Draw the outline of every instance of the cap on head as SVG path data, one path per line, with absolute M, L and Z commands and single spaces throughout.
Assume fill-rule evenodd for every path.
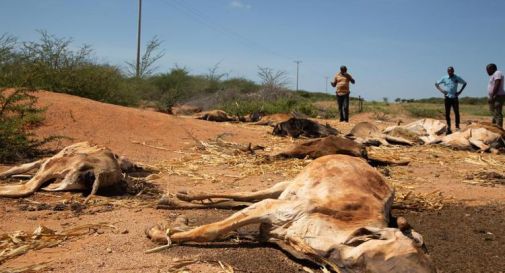
M 340 71 L 343 72 L 347 72 L 347 67 L 344 65 L 343 64 L 340 68 Z

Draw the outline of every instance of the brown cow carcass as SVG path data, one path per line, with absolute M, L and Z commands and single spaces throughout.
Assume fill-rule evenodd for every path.
M 295 144 L 291 147 L 275 155 L 274 158 L 297 158 L 302 159 L 306 158 L 315 159 L 327 155 L 342 154 L 357 157 L 367 158 L 367 151 L 365 146 L 352 140 L 339 136 L 328 136 L 328 137 L 309 140 L 303 143 Z
M 409 161 L 395 158 L 382 154 L 375 153 L 371 154 L 368 153 L 366 145 L 361 143 L 356 142 L 350 139 L 339 136 L 329 136 L 327 137 L 315 139 L 300 143 L 295 144 L 285 150 L 280 152 L 273 156 L 274 159 L 294 158 L 305 159 L 303 158 L 316 159 L 323 156 L 330 155 L 340 154 L 363 158 L 369 162 L 372 166 L 387 165 L 408 165 Z
M 303 118 L 290 118 L 289 120 L 282 122 L 278 123 L 274 128 L 272 134 L 280 136 L 290 136 L 294 138 L 298 138 L 300 136 L 311 138 L 315 138 L 324 137 L 332 135 L 338 135 L 340 132 L 336 129 L 332 127 L 328 124 L 324 125 L 319 124 L 318 122 Z
M 91 190 L 90 195 L 86 199 L 87 202 L 90 197 L 96 194 L 99 188 L 105 188 L 117 185 L 123 180 L 123 173 L 140 167 L 126 159 L 115 154 L 107 148 L 91 144 L 87 142 L 81 142 L 66 147 L 54 156 L 18 166 L 12 168 L 0 174 L 0 179 L 4 179 L 14 175 L 25 173 L 34 169 L 38 169 L 34 176 L 28 182 L 21 184 L 6 184 L 0 185 L 0 197 L 23 197 L 28 196 L 40 189 L 47 191 L 82 191 Z
M 264 125 L 274 127 L 279 123 L 289 120 L 291 118 L 306 118 L 306 116 L 296 112 L 292 112 L 294 113 L 281 113 L 266 115 L 261 116 L 261 118 L 252 125 Z
M 209 111 L 205 111 L 200 113 L 194 116 L 198 119 L 200 119 L 208 121 L 221 122 L 236 121 L 240 120 L 238 118 L 228 115 L 229 114 L 224 111 L 220 110 L 213 110 Z
M 146 230 L 147 236 L 153 241 L 165 244 L 174 243 L 215 241 L 230 232 L 246 225 L 259 224 L 260 239 L 275 243 L 296 257 L 308 259 L 319 264 L 330 268 L 336 272 L 357 273 L 373 272 L 378 273 L 432 273 L 436 272 L 428 256 L 424 252 L 422 236 L 417 233 L 404 221 L 395 221 L 390 214 L 395 192 L 385 183 L 380 173 L 359 158 L 342 155 L 330 155 L 315 160 L 292 180 L 279 183 L 269 189 L 250 193 L 186 195 L 185 200 L 202 200 L 210 198 L 225 198 L 240 201 L 253 201 L 257 202 L 221 221 L 190 229 L 185 225 L 168 227 L 164 225 L 156 225 Z M 392 227 L 399 223 L 400 227 Z

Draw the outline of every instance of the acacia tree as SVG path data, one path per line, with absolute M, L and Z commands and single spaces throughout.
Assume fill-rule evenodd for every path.
M 228 76 L 230 74 L 228 73 L 220 73 L 218 72 L 219 68 L 221 62 L 217 62 L 212 68 L 209 68 L 208 73 L 205 77 L 208 81 L 208 86 L 205 90 L 212 92 L 216 91 L 220 88 L 220 84 L 223 78 Z
M 2 65 L 6 62 L 10 60 L 11 60 L 15 53 L 14 52 L 17 41 L 16 37 L 13 36 L 6 33 L 5 33 L 1 35 L 0 36 L 0 65 Z
M 44 30 L 39 30 L 40 40 L 38 41 L 23 42 L 21 50 L 22 56 L 26 61 L 45 65 L 45 69 L 59 70 L 64 69 L 71 69 L 91 62 L 91 55 L 93 51 L 90 45 L 84 44 L 78 50 L 74 50 L 70 47 L 73 41 L 71 38 L 60 38 L 50 34 Z
M 286 71 L 277 70 L 277 71 L 271 68 L 258 66 L 258 75 L 261 80 L 262 85 L 267 89 L 282 89 L 286 87 L 286 86 L 289 82 L 288 77 Z
M 147 42 L 145 51 L 141 57 L 140 61 L 139 70 L 139 77 L 142 78 L 152 75 L 158 68 L 158 66 L 156 66 L 156 62 L 162 58 L 165 55 L 164 50 L 160 49 L 162 42 L 156 35 L 152 39 Z M 131 62 L 126 62 L 127 68 L 127 73 L 131 76 L 136 76 L 136 61 Z

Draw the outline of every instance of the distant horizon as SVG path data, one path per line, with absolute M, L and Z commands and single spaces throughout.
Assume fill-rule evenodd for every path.
M 231 77 L 242 77 L 258 82 L 257 66 L 267 67 L 288 72 L 291 90 L 296 88 L 296 60 L 300 60 L 299 88 L 303 90 L 333 94 L 333 88 L 328 84 L 340 66 L 346 64 L 357 83 L 351 87 L 351 95 L 379 101 L 385 96 L 391 101 L 398 97 L 415 99 L 441 96 L 433 84 L 444 75 L 448 66 L 454 66 L 457 74 L 469 83 L 462 96 L 479 97 L 486 96 L 487 76 L 485 66 L 492 62 L 497 64 L 499 69 L 505 69 L 505 35 L 500 35 L 500 27 L 505 25 L 505 0 L 491 0 L 485 3 L 468 0 L 427 1 L 399 0 L 366 0 L 346 1 L 322 0 L 315 3 L 302 1 L 232 0 L 143 0 L 142 46 L 156 34 L 163 42 L 162 47 L 167 54 L 160 60 L 158 72 L 166 72 L 177 64 L 189 68 L 192 74 L 204 74 L 216 64 L 220 63 L 220 72 L 229 73 Z M 9 33 L 24 41 L 36 40 L 38 36 L 35 30 L 45 30 L 58 37 L 73 38 L 76 45 L 88 43 L 93 46 L 98 61 L 124 67 L 124 62 L 134 60 L 136 52 L 138 0 L 81 1 L 47 0 L 2 1 L 0 13 L 7 24 L 0 25 L 0 34 Z

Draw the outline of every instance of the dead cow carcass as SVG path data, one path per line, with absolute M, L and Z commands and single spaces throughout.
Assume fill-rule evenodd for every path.
M 483 122 L 481 123 L 476 122 L 471 124 L 461 131 L 455 132 L 441 138 L 440 143 L 441 144 L 452 148 L 464 150 L 473 150 L 488 151 L 492 149 L 499 149 L 504 147 L 504 143 L 505 131 L 501 128 L 492 124 Z
M 210 198 L 226 198 L 241 201 L 257 201 L 257 202 L 223 220 L 188 230 L 184 227 L 166 229 L 168 226 L 156 225 L 146 230 L 147 236 L 153 241 L 160 243 L 206 242 L 216 240 L 230 232 L 246 225 L 260 224 L 260 237 L 266 241 L 275 243 L 296 257 L 307 259 L 330 268 L 336 272 L 357 273 L 373 272 L 378 273 L 434 273 L 435 270 L 429 258 L 424 252 L 422 236 L 417 233 L 404 221 L 395 221 L 390 215 L 394 195 L 393 191 L 385 182 L 380 173 L 361 159 L 344 155 L 333 155 L 319 158 L 309 165 L 291 181 L 282 182 L 269 189 L 250 193 L 218 194 L 209 194 L 186 196 L 187 200 L 202 200 Z M 398 223 L 400 228 L 394 227 Z
M 113 186 L 120 183 L 123 177 L 123 173 L 136 168 L 137 166 L 126 159 L 113 153 L 107 148 L 89 144 L 88 142 L 82 142 L 68 146 L 52 157 L 14 167 L 0 174 L 0 179 L 4 179 L 13 175 L 22 174 L 34 169 L 38 169 L 34 176 L 27 182 L 23 184 L 9 185 L 0 185 L 0 197 L 24 197 L 32 194 L 40 188 L 46 191 L 76 191 L 91 190 L 91 194 L 87 197 L 86 201 L 97 192 L 98 189 Z
M 221 122 L 234 121 L 238 121 L 239 119 L 228 115 L 225 111 L 219 110 L 212 110 L 210 111 L 201 112 L 195 116 L 198 119 L 200 119 L 208 121 Z
M 313 159 L 328 155 L 341 154 L 357 157 L 367 158 L 367 152 L 365 146 L 352 140 L 337 136 L 330 136 L 328 137 L 311 140 L 298 144 L 296 144 L 292 147 L 275 155 L 274 158 L 297 158 L 302 159 L 307 157 Z
M 350 133 L 345 136 L 351 139 L 362 144 L 369 146 L 376 146 L 394 144 L 410 145 L 414 145 L 419 139 L 414 139 L 405 134 L 384 134 L 378 127 L 373 124 L 369 122 L 360 122 L 352 128 Z
M 392 126 L 385 129 L 383 133 L 394 136 L 395 132 L 405 131 L 412 135 L 418 136 L 421 141 L 425 144 L 430 144 L 439 142 L 441 137 L 446 133 L 447 128 L 446 124 L 438 120 L 432 119 L 426 118 L 428 119 L 423 119 L 401 126 Z
M 274 127 L 273 132 L 274 135 L 283 136 L 290 136 L 296 138 L 303 136 L 311 138 L 316 138 L 339 134 L 339 131 L 327 124 L 324 126 L 314 121 L 308 119 L 298 118 L 290 118 L 289 120 L 279 123 Z
M 328 136 L 328 137 L 311 140 L 302 143 L 296 144 L 286 150 L 274 155 L 273 159 L 293 158 L 297 158 L 301 159 L 306 158 L 315 159 L 323 156 L 330 155 L 340 154 L 363 158 L 369 162 L 372 166 L 385 165 L 408 165 L 409 161 L 390 158 L 386 156 L 377 154 L 369 155 L 365 145 L 340 136 Z
M 274 127 L 279 123 L 289 120 L 291 118 L 306 118 L 306 116 L 300 113 L 296 112 L 293 112 L 288 114 L 286 113 L 282 113 L 267 115 L 262 116 L 257 122 L 253 123 L 253 125 L 265 125 Z

